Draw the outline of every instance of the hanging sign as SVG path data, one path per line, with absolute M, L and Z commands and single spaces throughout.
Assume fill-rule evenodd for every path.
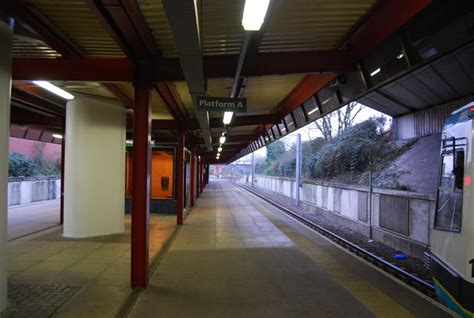
M 247 102 L 246 98 L 236 98 L 216 97 L 212 97 L 198 96 L 197 99 L 197 111 L 220 112 L 247 112 Z

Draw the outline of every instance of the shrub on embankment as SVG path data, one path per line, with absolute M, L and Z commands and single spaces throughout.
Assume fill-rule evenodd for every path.
M 371 161 L 374 165 L 384 160 L 394 152 L 394 146 L 383 130 L 384 122 L 384 118 L 371 118 L 365 121 L 348 128 L 335 137 L 330 140 L 318 138 L 303 143 L 303 177 L 307 179 L 323 179 L 334 178 L 341 175 L 353 174 L 356 175 L 364 172 L 369 168 Z M 276 176 L 294 177 L 295 173 L 296 161 L 295 156 L 296 150 L 293 144 L 289 150 L 284 150 L 284 145 L 282 141 L 277 141 L 267 146 L 267 160 L 258 164 L 256 168 L 257 172 L 262 174 Z
M 22 177 L 45 176 L 56 176 L 60 175 L 61 167 L 61 163 L 59 159 L 55 161 L 50 161 L 41 156 L 37 156 L 30 158 L 22 154 L 18 153 L 11 153 L 9 156 L 9 177 Z

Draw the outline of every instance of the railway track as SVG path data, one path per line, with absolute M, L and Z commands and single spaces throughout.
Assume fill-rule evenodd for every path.
M 339 245 L 355 254 L 359 257 L 382 269 L 403 282 L 432 298 L 437 300 L 434 285 L 392 264 L 342 237 L 318 225 L 304 217 L 277 203 L 261 194 L 254 191 L 246 187 L 236 183 L 240 187 L 269 203 L 291 217 L 297 220 L 318 233 L 323 235 Z

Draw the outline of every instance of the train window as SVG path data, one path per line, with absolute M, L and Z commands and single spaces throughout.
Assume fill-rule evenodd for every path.
M 435 228 L 437 229 L 460 232 L 461 227 L 462 213 L 463 191 L 464 165 L 464 150 L 456 151 L 455 159 L 452 153 L 445 153 L 442 157 L 440 180 L 438 191 L 437 206 L 435 218 Z

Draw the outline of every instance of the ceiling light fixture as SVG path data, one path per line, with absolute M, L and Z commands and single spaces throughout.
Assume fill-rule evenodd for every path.
M 370 76 L 373 76 L 377 74 L 381 71 L 381 68 L 378 68 L 375 70 L 371 73 L 370 72 Z
M 34 84 L 41 87 L 46 90 L 50 91 L 50 92 L 55 94 L 65 99 L 70 100 L 74 99 L 74 97 L 73 95 L 58 87 L 46 81 L 33 81 Z
M 227 125 L 228 123 L 229 125 L 231 121 L 233 116 L 233 112 L 225 112 L 224 115 L 223 119 L 223 123 Z
M 311 115 L 312 114 L 318 110 L 317 106 L 316 108 L 315 108 L 309 112 L 308 111 L 307 115 Z
M 244 30 L 249 31 L 259 31 L 264 21 L 268 8 L 270 0 L 246 0 L 243 14 L 242 23 Z
M 226 137 L 225 136 L 221 136 L 219 139 L 220 144 L 224 144 L 226 140 Z
M 401 52 L 398 56 L 397 54 L 397 59 L 402 59 L 404 56 L 403 52 L 402 54 Z
M 218 152 L 220 153 L 222 151 L 222 147 L 218 147 Z
M 64 137 L 62 135 L 58 134 L 53 134 L 52 137 L 54 138 L 61 139 Z

